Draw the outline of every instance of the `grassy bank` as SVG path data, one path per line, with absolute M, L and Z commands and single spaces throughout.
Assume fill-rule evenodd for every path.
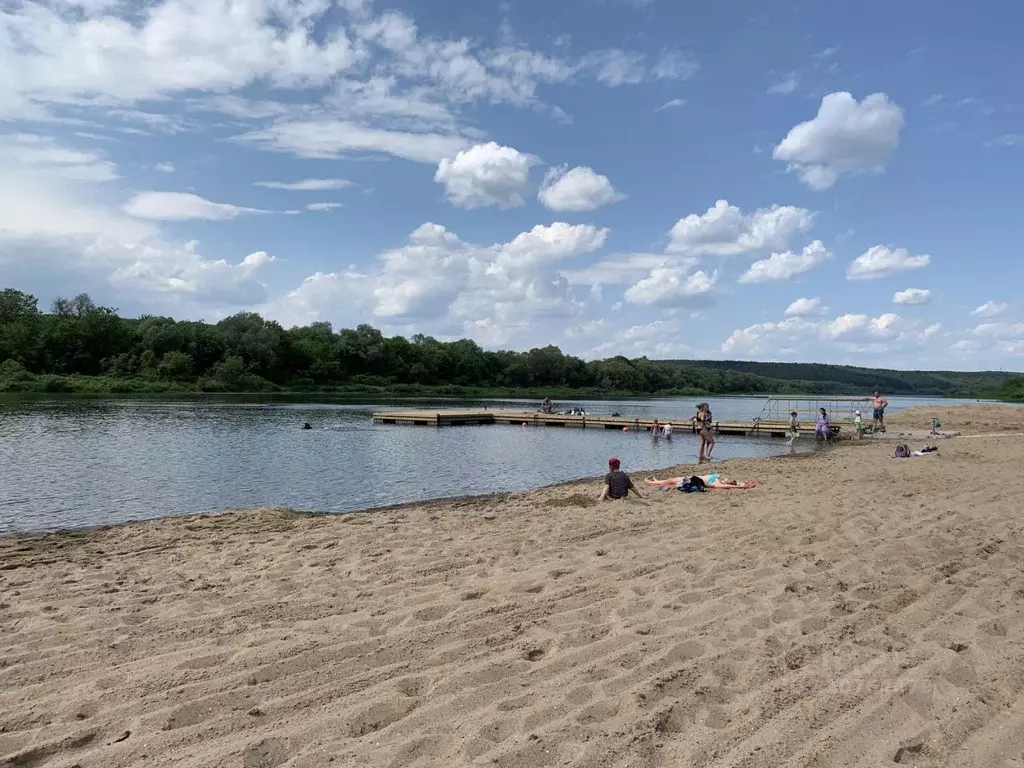
M 639 397 L 766 396 L 773 394 L 792 396 L 814 396 L 822 393 L 813 389 L 777 391 L 725 392 L 693 387 L 660 390 L 656 392 L 609 390 L 598 388 L 537 387 L 529 388 L 501 387 L 473 387 L 450 384 L 430 385 L 393 383 L 370 377 L 360 377 L 341 385 L 319 385 L 306 379 L 280 385 L 253 374 L 245 374 L 230 382 L 212 378 L 200 378 L 191 380 L 132 377 L 32 374 L 21 369 L 0 365 L 0 393 L 34 393 L 104 395 L 133 394 L 313 394 L 343 397 L 435 397 L 556 399 L 561 400 L 584 399 L 623 399 Z M 996 390 L 978 395 L 983 398 L 1011 402 L 1024 402 L 1024 378 L 1008 382 Z M 849 391 L 850 396 L 865 395 L 865 392 Z
M 255 376 L 233 385 L 212 379 L 190 381 L 74 375 L 67 376 L 22 374 L 16 378 L 0 379 L 0 393 L 54 393 L 106 395 L 128 394 L 315 394 L 339 396 L 452 397 L 526 398 L 583 399 L 595 398 L 606 399 L 661 396 L 700 396 L 712 394 L 698 389 L 668 390 L 654 394 L 635 392 L 609 392 L 594 388 L 578 389 L 549 387 L 539 388 L 515 388 L 469 387 L 453 385 L 380 384 L 356 383 L 329 386 L 301 383 L 281 386 Z

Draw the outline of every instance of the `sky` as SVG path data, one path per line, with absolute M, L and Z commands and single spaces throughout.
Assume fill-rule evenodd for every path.
M 0 284 L 36 294 L 41 304 L 83 291 L 125 315 L 154 314 L 213 322 L 240 311 L 255 311 L 288 327 L 329 320 L 336 329 L 368 323 L 387 333 L 473 339 L 486 349 L 524 349 L 551 344 L 585 358 L 626 357 L 771 360 L 932 369 L 1024 369 L 1020 199 L 1024 190 L 1024 49 L 1018 43 L 1024 8 L 1007 0 L 981 0 L 970 8 L 918 0 L 840 4 L 812 0 L 687 3 L 669 0 L 146 0 L 0 0 Z

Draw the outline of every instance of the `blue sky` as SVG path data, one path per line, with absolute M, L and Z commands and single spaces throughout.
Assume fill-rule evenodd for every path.
M 366 321 L 391 333 L 473 338 L 487 348 L 524 348 L 552 343 L 583 357 L 627 356 L 767 359 L 933 368 L 1024 368 L 1024 313 L 1018 298 L 1022 220 L 1015 210 L 1024 174 L 1024 115 L 1017 75 L 1024 67 L 1018 40 L 1024 12 L 1008 2 L 977 3 L 971 12 L 917 0 L 893 5 L 867 1 L 847 10 L 819 2 L 697 4 L 652 0 L 587 0 L 494 2 L 329 0 L 9 0 L 0 6 L 0 283 L 32 292 L 43 302 L 81 290 L 124 312 L 211 320 L 253 309 L 288 326 L 326 319 L 343 328 Z

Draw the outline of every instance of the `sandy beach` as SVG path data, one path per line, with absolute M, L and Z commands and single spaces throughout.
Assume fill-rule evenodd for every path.
M 0 765 L 21 768 L 444 766 L 617 768 L 659 766 L 754 768 L 910 765 L 919 767 L 1024 766 L 1024 520 L 1024 438 L 1024 410 L 982 405 L 920 409 L 892 415 L 889 428 L 928 428 L 932 414 L 965 436 L 939 442 L 939 454 L 897 461 L 889 441 L 867 440 L 808 455 L 725 462 L 714 469 L 761 485 L 750 491 L 691 494 L 646 492 L 646 500 L 597 504 L 599 466 L 593 481 L 522 493 L 343 516 L 310 516 L 274 509 L 166 519 L 93 531 L 0 540 Z

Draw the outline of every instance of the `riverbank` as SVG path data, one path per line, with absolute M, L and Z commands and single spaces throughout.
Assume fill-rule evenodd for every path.
M 1024 584 L 1019 507 L 1024 442 L 997 436 L 943 441 L 938 455 L 895 461 L 890 443 L 873 440 L 795 458 L 732 460 L 721 466 L 731 476 L 760 481 L 756 490 L 705 494 L 649 493 L 644 501 L 595 504 L 599 481 L 336 517 L 267 510 L 165 519 L 92 531 L 1 540 L 0 764 L 139 766 L 463 766 L 746 766 L 750 768 L 905 763 L 921 766 L 1011 765 L 1024 748 Z M 1017 414 L 1008 409 L 997 418 L 1008 425 Z
M 801 388 L 772 386 L 761 391 L 718 391 L 697 387 L 674 388 L 648 391 L 618 389 L 549 387 L 480 387 L 449 384 L 434 385 L 360 382 L 334 385 L 322 385 L 306 382 L 279 385 L 257 376 L 245 375 L 240 381 L 231 383 L 216 379 L 200 379 L 180 380 L 106 376 L 30 374 L 22 370 L 12 377 L 5 378 L 0 370 L 0 394 L 160 395 L 315 395 L 340 398 L 390 397 L 407 398 L 428 397 L 542 399 L 546 397 L 563 401 L 594 399 L 611 400 L 674 397 L 795 397 L 867 397 L 866 392 L 852 388 L 846 391 L 824 393 Z M 890 396 L 950 398 L 955 399 L 961 395 L 953 393 L 941 395 L 900 392 Z M 997 399 L 997 393 L 988 393 Z
M 548 397 L 562 400 L 599 398 L 611 400 L 658 396 L 703 396 L 711 393 L 695 388 L 668 390 L 651 393 L 625 390 L 609 391 L 593 388 L 577 389 L 553 387 L 525 388 L 476 387 L 453 385 L 385 384 L 364 384 L 322 385 L 297 383 L 282 386 L 251 375 L 238 383 L 229 383 L 214 379 L 174 380 L 73 375 L 37 375 L 23 374 L 13 379 L 0 379 L 0 393 L 23 394 L 66 394 L 111 395 L 149 394 L 238 395 L 321 395 L 340 398 L 395 397 L 529 398 L 539 400 Z M 722 396 L 742 396 L 735 393 Z

